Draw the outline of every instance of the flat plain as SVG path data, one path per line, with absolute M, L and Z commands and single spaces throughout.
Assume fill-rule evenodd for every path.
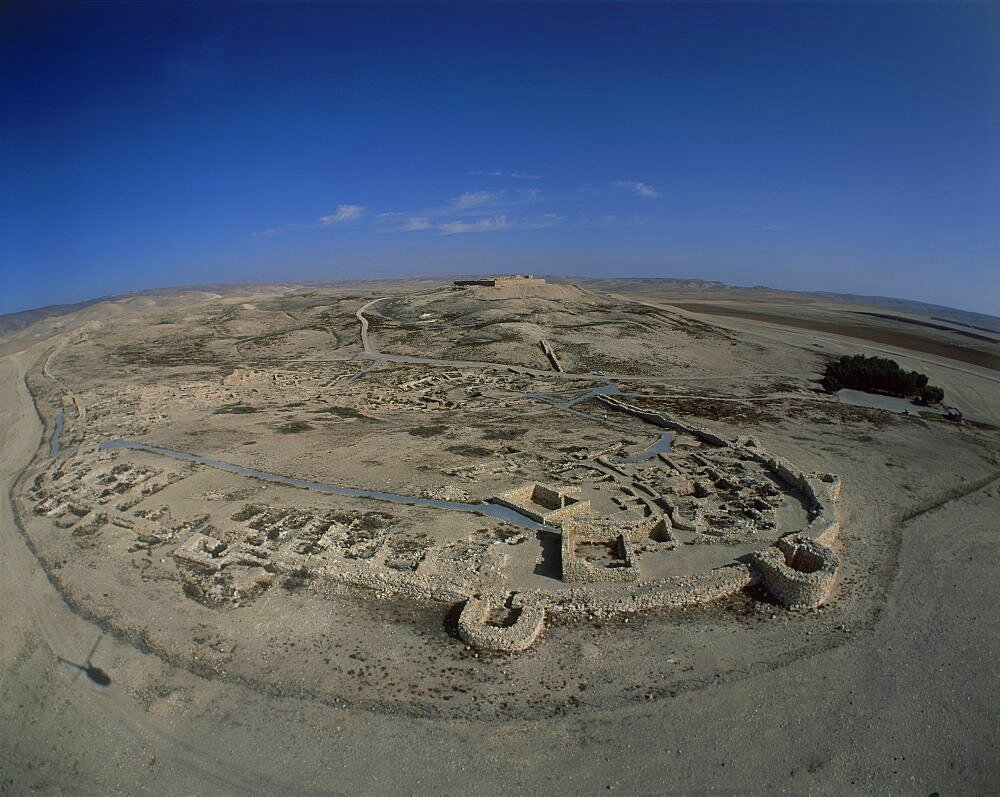
M 439 281 L 191 290 L 113 299 L 10 329 L 0 341 L 4 500 L 0 522 L 3 635 L 0 651 L 0 789 L 133 792 L 557 790 L 561 791 L 990 791 L 1000 784 L 1000 621 L 993 610 L 1000 499 L 1000 334 L 960 323 L 824 298 L 676 282 L 624 280 L 458 287 Z M 788 607 L 756 574 L 754 559 L 785 536 L 816 525 L 808 480 L 837 486 L 836 533 L 822 538 L 838 564 L 829 594 L 814 607 Z M 827 358 L 874 353 L 929 375 L 966 419 L 958 423 L 928 409 L 894 412 L 844 403 L 817 384 Z M 462 607 L 475 600 L 500 613 L 486 624 L 502 630 L 520 614 L 545 617 L 539 634 L 522 652 L 506 653 L 471 644 L 460 623 Z M 573 506 L 588 510 L 566 521 L 528 516 Z M 559 545 L 580 522 L 575 550 Z M 785 463 L 802 479 L 779 478 Z

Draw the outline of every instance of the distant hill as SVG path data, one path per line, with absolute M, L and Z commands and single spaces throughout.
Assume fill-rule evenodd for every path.
M 873 306 L 931 317 L 935 319 L 990 332 L 1000 332 L 1000 318 L 993 316 L 934 304 L 888 297 L 833 293 L 834 292 L 808 292 L 807 295 Z
M 88 307 L 107 300 L 113 297 L 100 297 L 77 303 L 53 305 L 8 314 L 0 315 L 0 334 L 5 334 L 17 332 L 39 321 L 49 318 L 56 318 Z
M 54 320 L 103 302 L 119 302 L 131 299 L 180 297 L 185 294 L 214 293 L 223 295 L 254 286 L 240 283 L 227 283 L 196 286 L 172 286 L 98 297 L 75 303 L 59 304 L 5 314 L 0 314 L 0 335 L 15 333 L 37 322 L 50 318 Z
M 793 296 L 803 296 L 854 303 L 919 315 L 986 332 L 1000 333 L 1000 318 L 993 316 L 934 304 L 888 297 L 824 292 L 794 292 L 760 286 L 750 288 L 731 286 L 724 282 L 691 278 L 628 277 L 608 278 L 575 277 L 563 275 L 539 275 L 554 283 L 575 282 L 596 290 L 613 292 L 644 285 L 664 285 L 683 290 L 704 291 L 728 290 L 753 292 L 766 291 Z M 0 315 L 0 335 L 14 333 L 47 318 L 55 319 L 105 301 L 118 301 L 134 297 L 167 297 L 185 293 L 210 291 L 224 295 L 242 290 L 269 287 L 259 283 L 228 283 L 193 286 L 174 286 L 101 297 L 70 304 L 60 304 Z M 424 283 L 451 282 L 452 276 L 435 276 L 431 277 L 404 277 L 396 279 L 307 281 L 283 283 L 286 287 L 317 288 L 332 286 L 401 283 Z
M 680 289 L 703 290 L 715 290 L 732 288 L 728 284 L 718 281 L 689 278 L 655 278 L 633 277 L 609 278 L 577 277 L 562 275 L 540 275 L 552 282 L 576 282 L 598 290 L 613 291 L 644 285 L 667 285 Z

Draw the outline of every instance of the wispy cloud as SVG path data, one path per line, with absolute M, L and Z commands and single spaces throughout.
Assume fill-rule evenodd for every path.
M 456 215 L 493 215 L 513 207 L 537 202 L 542 199 L 542 192 L 534 188 L 514 190 L 479 190 L 464 193 L 452 198 L 445 205 L 418 211 L 417 215 L 430 217 Z
M 530 219 L 521 219 L 511 218 L 504 214 L 491 217 L 469 220 L 456 220 L 439 223 L 436 227 L 440 235 L 450 235 L 470 233 L 536 229 L 550 227 L 558 221 L 559 217 L 555 214 L 546 214 L 542 216 Z
M 616 190 L 622 190 L 630 192 L 638 196 L 648 198 L 654 198 L 659 195 L 656 188 L 646 183 L 639 181 L 620 180 L 612 183 L 611 187 Z
M 399 229 L 399 231 L 420 231 L 434 229 L 434 226 L 427 217 L 417 216 L 408 218 Z
M 476 232 L 542 228 L 553 225 L 559 217 L 555 213 L 525 218 L 513 215 L 520 207 L 543 201 L 543 193 L 535 188 L 514 190 L 479 190 L 466 192 L 453 197 L 440 206 L 410 211 L 371 211 L 364 205 L 349 203 L 337 205 L 333 213 L 321 216 L 312 222 L 294 223 L 267 229 L 253 234 L 257 238 L 269 238 L 291 232 L 335 227 L 369 218 L 373 219 L 375 233 L 391 233 L 431 231 L 443 236 Z
M 507 216 L 505 214 L 496 216 L 469 221 L 470 220 L 458 220 L 443 222 L 437 226 L 442 235 L 450 235 L 467 233 L 496 231 L 510 229 L 511 223 Z
M 784 231 L 785 228 L 784 225 L 778 224 L 769 224 L 759 228 L 766 231 Z
M 337 206 L 335 213 L 320 217 L 319 222 L 320 226 L 330 226 L 361 218 L 365 214 L 366 210 L 364 206 L 353 204 L 342 204 Z
M 474 170 L 470 170 L 466 174 L 472 176 L 483 176 L 530 180 L 539 180 L 543 178 L 539 175 L 530 174 L 519 172 L 486 171 Z
M 501 191 L 476 191 L 464 193 L 452 199 L 449 206 L 446 210 L 451 211 L 461 211 L 488 205 L 495 205 L 503 201 L 505 194 Z
M 314 225 L 310 225 L 299 223 L 293 223 L 280 226 L 268 228 L 264 230 L 258 231 L 252 235 L 256 238 L 272 238 L 278 235 L 308 228 Z
M 307 223 L 297 222 L 270 228 L 253 233 L 255 238 L 272 238 L 278 235 L 304 230 L 324 228 L 363 218 L 367 211 L 366 207 L 358 204 L 339 204 L 334 213 L 319 217 L 316 221 Z
M 650 220 L 649 216 L 635 215 L 627 215 L 623 216 L 618 214 L 611 213 L 607 214 L 603 214 L 595 218 L 584 214 L 579 220 L 579 226 L 587 228 L 630 227 L 636 227 L 646 225 Z
M 476 216 L 448 219 L 436 219 L 426 216 L 410 216 L 399 224 L 381 227 L 379 231 L 385 233 L 421 232 L 430 231 L 445 236 L 473 233 L 510 231 L 548 228 L 557 223 L 562 217 L 555 213 L 551 213 L 530 217 L 518 217 L 503 213 L 490 216 Z

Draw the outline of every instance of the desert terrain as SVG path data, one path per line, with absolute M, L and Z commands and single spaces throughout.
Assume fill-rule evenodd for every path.
M 161 292 L 102 301 L 8 324 L 0 340 L 0 435 L 3 439 L 0 578 L 0 788 L 11 793 L 151 790 L 173 793 L 606 791 L 985 792 L 1000 785 L 1000 621 L 992 607 L 1000 536 L 1000 332 L 934 316 L 823 297 L 665 281 L 518 281 L 491 286 L 417 280 L 346 285 L 250 286 Z M 940 407 L 874 407 L 822 391 L 818 381 L 829 358 L 876 353 L 929 376 L 964 419 L 950 420 Z

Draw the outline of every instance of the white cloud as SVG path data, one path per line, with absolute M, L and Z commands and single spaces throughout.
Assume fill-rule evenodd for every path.
M 506 214 L 472 221 L 460 220 L 449 221 L 436 225 L 441 235 L 448 235 L 478 232 L 485 232 L 509 229 L 511 225 Z
M 543 178 L 538 175 L 530 174 L 519 172 L 485 171 L 473 170 L 467 172 L 468 175 L 475 176 L 485 176 L 531 180 L 539 180 Z
M 451 235 L 469 233 L 537 229 L 549 227 L 556 223 L 560 217 L 556 214 L 550 214 L 531 219 L 512 219 L 505 214 L 473 220 L 456 220 L 444 222 L 437 224 L 436 228 L 441 235 Z
M 305 228 L 308 226 L 300 223 L 292 223 L 281 226 L 269 228 L 261 231 L 256 232 L 253 234 L 255 238 L 260 238 L 269 239 L 281 234 Z
M 646 183 L 639 181 L 634 181 L 620 180 L 612 183 L 612 188 L 618 190 L 625 190 L 646 198 L 654 198 L 659 195 L 656 188 Z
M 362 218 L 368 210 L 365 206 L 354 204 L 339 204 L 334 213 L 320 217 L 316 221 L 309 223 L 296 222 L 259 231 L 252 234 L 256 238 L 270 238 L 287 233 L 305 230 L 311 230 L 323 228 Z
M 537 189 L 522 189 L 514 191 L 489 191 L 483 190 L 464 193 L 451 199 L 445 207 L 421 211 L 423 215 L 448 215 L 472 213 L 477 214 L 495 213 L 504 208 L 542 201 L 543 193 Z
M 384 225 L 382 232 L 395 232 L 411 230 L 427 229 L 440 223 L 437 219 L 460 217 L 496 216 L 509 208 L 543 201 L 545 198 L 542 191 L 532 188 L 515 190 L 484 190 L 468 191 L 453 197 L 445 204 L 403 213 L 390 213 L 386 212 L 375 214 L 376 222 Z M 422 220 L 415 225 L 406 223 L 401 226 L 388 226 L 405 218 Z
M 320 217 L 319 222 L 320 226 L 330 226 L 357 219 L 363 216 L 366 210 L 364 206 L 353 204 L 342 204 L 337 206 L 336 212 L 330 215 Z
M 266 229 L 253 234 L 257 238 L 269 238 L 289 232 L 328 228 L 368 217 L 372 219 L 374 233 L 385 233 L 435 231 L 442 236 L 474 232 L 540 228 L 550 226 L 559 218 L 555 213 L 529 218 L 514 218 L 503 212 L 510 208 L 544 201 L 546 197 L 537 188 L 513 190 L 480 190 L 466 192 L 452 198 L 445 205 L 405 212 L 373 211 L 360 204 L 339 204 L 333 213 L 321 217 L 310 223 L 295 223 Z
M 427 217 L 417 216 L 407 219 L 399 229 L 401 231 L 420 231 L 432 229 L 434 226 Z
M 504 197 L 504 192 L 484 191 L 477 191 L 464 193 L 452 199 L 449 210 L 465 210 L 482 206 L 495 204 L 502 201 Z

